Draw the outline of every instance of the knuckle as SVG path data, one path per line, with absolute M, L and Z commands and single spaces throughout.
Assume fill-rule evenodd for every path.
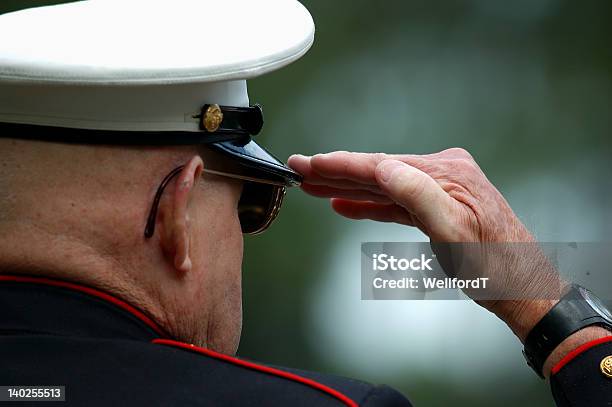
M 458 164 L 460 170 L 466 173 L 472 174 L 478 172 L 479 167 L 473 159 L 460 159 L 457 164 Z
M 463 148 L 456 148 L 456 154 L 460 157 L 464 159 L 470 160 L 474 160 L 473 159 L 472 155 L 465 149 Z
M 448 151 L 452 151 L 450 167 L 456 170 L 466 173 L 471 174 L 480 173 L 480 168 L 475 160 L 471 154 L 466 150 L 462 148 L 455 148 Z
M 441 163 L 442 171 L 446 179 L 452 182 L 457 182 L 462 184 L 466 177 L 466 175 L 471 175 L 474 168 L 470 161 L 463 159 L 448 159 Z
M 472 156 L 466 149 L 459 147 L 455 147 L 443 151 L 447 156 L 458 159 L 472 160 L 473 161 L 474 160 Z
M 380 152 L 378 153 L 373 153 L 373 155 L 372 156 L 375 163 L 379 163 L 389 158 L 388 154 Z

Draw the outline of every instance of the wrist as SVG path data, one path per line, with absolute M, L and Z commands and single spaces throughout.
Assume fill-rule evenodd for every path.
M 559 301 L 559 299 L 543 299 L 541 300 L 510 300 L 500 301 L 494 312 L 499 318 L 505 322 L 523 344 L 527 336 L 533 328 Z
M 505 322 L 508 326 L 519 339 L 523 343 L 533 328 L 560 300 L 567 292 L 570 288 L 568 283 L 562 279 L 560 279 L 556 273 L 551 272 L 540 274 L 540 280 L 533 283 L 529 293 L 533 297 L 530 299 L 526 297 L 512 300 L 498 300 L 490 310 L 498 316 L 501 320 Z M 527 292 L 527 288 L 523 291 Z

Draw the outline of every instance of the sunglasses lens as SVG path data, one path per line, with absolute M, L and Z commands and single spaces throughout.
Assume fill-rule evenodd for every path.
M 255 234 L 263 232 L 268 227 L 278 214 L 285 192 L 285 188 L 277 186 L 246 181 L 243 186 L 243 190 L 241 196 L 238 206 L 239 219 L 241 224 L 242 232 L 246 234 Z

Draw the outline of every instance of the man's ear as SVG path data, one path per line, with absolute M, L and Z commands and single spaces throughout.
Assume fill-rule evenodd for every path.
M 166 194 L 168 195 L 164 205 L 160 205 L 159 216 L 162 226 L 160 231 L 161 237 L 160 241 L 162 250 L 166 258 L 172 261 L 175 269 L 181 272 L 187 272 L 191 270 L 192 265 L 190 255 L 190 223 L 189 208 L 190 202 L 195 193 L 195 188 L 200 178 L 203 168 L 203 162 L 200 156 L 194 156 L 190 160 L 184 167 L 178 175 L 173 188 L 168 188 Z

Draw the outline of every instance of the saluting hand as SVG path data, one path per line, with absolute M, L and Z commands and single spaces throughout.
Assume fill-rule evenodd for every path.
M 315 196 L 331 198 L 331 205 L 337 213 L 352 219 L 369 219 L 386 222 L 393 222 L 417 227 L 431 238 L 432 242 L 460 243 L 473 242 L 530 242 L 530 250 L 502 250 L 503 254 L 492 256 L 494 263 L 489 262 L 479 273 L 491 277 L 499 290 L 509 290 L 515 293 L 542 290 L 552 286 L 560 287 L 560 281 L 555 273 L 550 270 L 547 259 L 535 247 L 534 238 L 514 213 L 502 195 L 491 183 L 468 152 L 458 147 L 437 153 L 425 155 L 337 152 L 309 156 L 295 155 L 289 158 L 288 165 L 304 176 L 303 191 Z M 502 318 L 522 340 L 540 317 L 552 307 L 553 301 L 491 301 L 478 302 Z
M 451 242 L 476 242 L 485 241 L 500 242 L 532 241 L 531 235 L 516 217 L 504 198 L 489 181 L 469 153 L 463 149 L 456 148 L 429 155 L 392 155 L 380 153 L 354 153 L 341 151 L 307 157 L 299 155 L 290 156 L 289 165 L 304 176 L 303 190 L 315 196 L 332 198 L 332 206 L 341 215 L 354 219 L 369 219 L 387 222 L 394 222 L 418 227 L 434 241 Z

